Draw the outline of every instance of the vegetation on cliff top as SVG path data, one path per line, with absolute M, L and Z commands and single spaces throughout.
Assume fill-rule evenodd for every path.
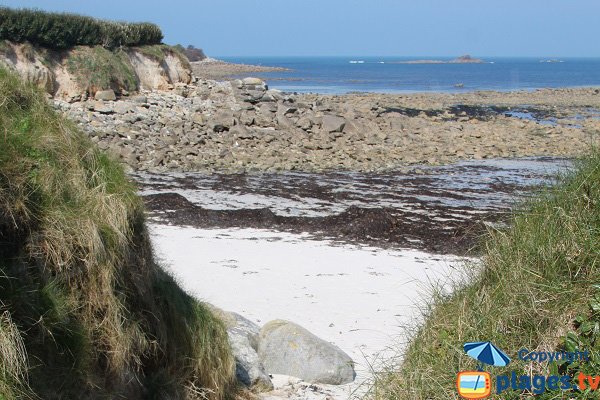
M 0 6 L 0 39 L 22 42 L 27 41 L 44 47 L 56 49 L 65 49 L 80 45 L 91 46 L 98 45 L 108 48 L 115 48 L 123 46 L 138 46 L 160 44 L 163 38 L 162 30 L 156 25 L 151 23 L 129 23 L 100 20 L 90 17 L 66 13 L 53 13 L 36 10 L 22 9 L 12 9 Z
M 119 165 L 98 150 L 68 121 L 54 112 L 37 89 L 20 81 L 13 73 L 0 68 L 0 397 L 11 398 L 222 398 L 233 380 L 234 366 L 224 326 L 205 305 L 188 296 L 155 262 L 145 226 L 143 206 Z
M 372 389 L 374 397 L 380 399 L 449 399 L 458 397 L 454 384 L 458 371 L 474 370 L 476 363 L 463 353 L 463 343 L 474 341 L 491 341 L 509 354 L 514 359 L 507 368 L 495 368 L 488 370 L 494 375 L 504 374 L 533 375 L 567 374 L 576 377 L 579 372 L 600 376 L 600 154 L 595 153 L 578 164 L 574 172 L 562 177 L 558 185 L 549 189 L 515 213 L 509 229 L 491 231 L 485 242 L 482 274 L 475 273 L 451 295 L 437 294 L 426 314 L 426 324 L 415 332 L 400 368 L 381 374 Z M 524 348 L 534 351 L 591 351 L 590 361 L 567 364 L 563 362 L 533 363 L 518 360 L 517 352 Z M 501 399 L 530 398 L 531 392 L 510 390 L 494 397 Z M 597 392 L 568 392 L 568 398 L 597 398 Z M 535 397 L 545 399 L 565 398 L 562 393 L 548 391 Z

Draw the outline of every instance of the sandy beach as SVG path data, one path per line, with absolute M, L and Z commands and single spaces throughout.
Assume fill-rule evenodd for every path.
M 252 229 L 199 229 L 160 225 L 151 225 L 151 234 L 157 255 L 171 271 L 183 287 L 192 294 L 223 309 L 240 313 L 260 325 L 275 319 L 284 319 L 297 322 L 318 336 L 336 345 L 349 354 L 356 363 L 357 377 L 353 384 L 337 387 L 324 386 L 322 390 L 336 393 L 336 398 L 352 398 L 353 392 L 357 397 L 367 388 L 362 386 L 376 369 L 402 349 L 399 342 L 407 329 L 414 328 L 421 319 L 421 309 L 433 288 L 443 288 L 462 277 L 464 270 L 464 259 L 452 256 L 438 256 L 414 250 L 383 250 L 373 247 L 343 246 L 324 241 L 307 240 L 306 236 Z
M 553 174 L 571 165 L 565 159 L 522 159 L 464 162 L 443 167 L 422 166 L 388 174 L 289 174 L 263 175 L 141 174 L 135 175 L 150 211 L 152 244 L 159 259 L 190 294 L 222 309 L 239 313 L 260 326 L 276 318 L 293 321 L 346 352 L 356 363 L 357 378 L 353 383 L 339 386 L 309 384 L 292 377 L 273 376 L 274 390 L 263 395 L 265 399 L 308 399 L 317 400 L 363 398 L 374 375 L 398 362 L 411 332 L 422 321 L 423 311 L 435 290 L 446 291 L 478 272 L 477 255 L 464 256 L 464 249 L 472 247 L 478 235 L 456 242 L 457 229 L 472 231 L 492 223 L 498 224 L 517 198 L 525 197 L 535 185 L 551 183 Z M 332 221 L 355 207 L 369 207 L 371 217 L 343 220 L 341 224 L 362 228 L 352 234 L 338 229 Z M 398 234 L 389 235 L 389 226 L 400 226 Z M 277 223 L 278 218 L 288 219 L 289 225 Z M 383 221 L 378 218 L 383 209 L 387 213 Z M 317 221 L 314 228 L 303 220 Z M 435 237 L 435 246 L 427 241 Z

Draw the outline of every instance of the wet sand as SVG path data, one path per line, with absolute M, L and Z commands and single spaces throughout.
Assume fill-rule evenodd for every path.
M 501 226 L 508 217 L 517 198 L 524 198 L 536 185 L 551 183 L 554 174 L 570 165 L 566 159 L 538 158 L 528 159 L 471 161 L 443 166 L 421 166 L 383 173 L 326 173 L 322 174 L 296 173 L 249 175 L 205 174 L 197 173 L 163 174 L 139 173 L 135 175 L 152 219 L 158 223 L 205 228 L 244 228 L 265 229 L 299 234 L 308 233 L 314 238 L 346 243 L 377 246 L 381 248 L 411 248 L 439 254 L 475 254 L 477 241 L 489 226 Z

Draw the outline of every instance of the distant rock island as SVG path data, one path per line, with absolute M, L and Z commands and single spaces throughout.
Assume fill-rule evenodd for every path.
M 480 63 L 484 63 L 484 61 L 478 58 L 474 58 L 467 54 L 448 61 L 440 60 L 433 60 L 425 59 L 417 60 L 399 61 L 394 63 L 403 64 L 453 64 Z

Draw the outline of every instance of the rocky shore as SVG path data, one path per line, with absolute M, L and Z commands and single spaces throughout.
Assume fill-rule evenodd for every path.
M 231 63 L 211 58 L 208 58 L 204 60 L 190 63 L 193 73 L 198 77 L 202 79 L 223 80 L 232 79 L 237 76 L 258 73 L 278 72 L 289 71 L 285 68 L 257 65 L 240 64 L 236 63 Z
M 78 123 L 102 149 L 109 150 L 134 170 L 169 171 L 212 171 L 237 172 L 294 170 L 315 172 L 329 170 L 380 171 L 412 164 L 441 164 L 463 159 L 539 156 L 576 156 L 589 150 L 600 130 L 600 89 L 547 89 L 530 92 L 480 92 L 456 94 L 354 94 L 339 96 L 285 94 L 268 88 L 262 80 L 255 78 L 222 82 L 195 78 L 194 83 L 170 85 L 167 91 L 147 91 L 114 101 L 93 99 L 71 103 L 55 99 L 56 105 Z

